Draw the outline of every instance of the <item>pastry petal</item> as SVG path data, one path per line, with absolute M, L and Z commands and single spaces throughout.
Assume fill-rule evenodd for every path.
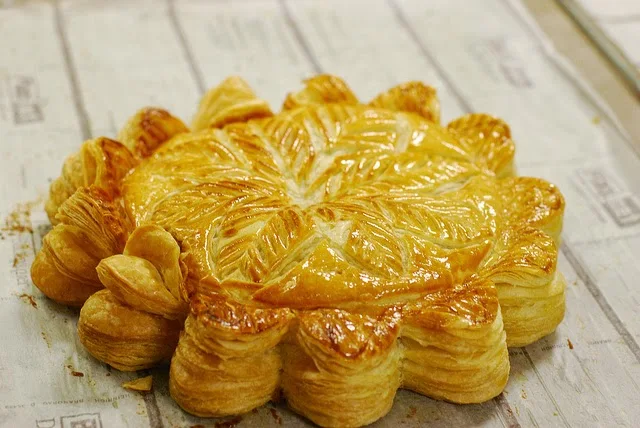
M 60 222 L 56 217 L 59 208 L 78 188 L 93 186 L 100 188 L 112 198 L 120 196 L 120 181 L 136 163 L 131 153 L 125 146 L 118 142 L 104 137 L 100 137 L 86 142 L 82 145 L 80 151 L 67 159 L 64 164 L 61 176 L 51 183 L 49 197 L 45 204 L 45 209 L 53 226 Z
M 117 369 L 124 371 L 134 371 L 152 367 L 164 361 L 168 361 L 176 346 L 181 328 L 181 322 L 168 319 L 133 308 L 121 302 L 108 290 L 101 290 L 91 296 L 83 306 L 78 323 L 78 335 L 81 342 L 84 346 L 93 356 Z
M 60 206 L 57 216 L 58 223 L 44 238 L 42 247 L 36 256 L 31 268 L 31 276 L 34 283 L 45 295 L 61 303 L 79 307 L 93 293 L 102 287 L 98 279 L 95 269 L 101 259 L 119 253 L 123 250 L 130 226 L 120 207 L 114 203 L 107 192 L 98 187 L 93 186 L 89 188 L 80 188 Z
M 415 113 L 428 120 L 436 123 L 440 123 L 440 106 L 436 91 L 433 87 L 429 86 L 417 81 L 413 81 L 398 85 L 375 97 L 368 105 L 384 108 L 391 110 Z
M 192 127 L 195 131 L 210 128 L 221 128 L 226 125 L 235 122 L 241 122 L 257 118 L 268 117 L 273 115 L 266 101 L 257 98 L 254 92 L 244 80 L 236 76 L 225 79 L 222 83 L 205 94 L 200 103 L 198 111 L 195 116 L 192 123 Z
M 287 309 L 264 309 L 247 307 L 227 300 L 219 295 L 198 294 L 192 301 L 192 310 L 185 324 L 185 329 L 171 363 L 169 388 L 171 395 L 181 407 L 193 414 L 201 416 L 223 416 L 247 412 L 262 405 L 276 396 L 279 387 L 282 362 L 279 351 L 275 348 L 287 331 L 293 314 Z
M 447 129 L 458 138 L 474 154 L 476 159 L 482 162 L 499 177 L 513 176 L 515 171 L 513 163 L 515 148 L 508 125 L 502 120 L 486 114 L 468 114 L 457 119 L 448 124 Z
M 346 83 L 338 77 L 326 74 L 320 74 L 304 81 L 306 87 L 297 93 L 289 93 L 286 98 L 283 105 L 283 110 L 290 110 L 301 106 L 313 104 L 341 103 L 344 104 L 358 104 L 358 100 Z
M 151 107 L 147 107 L 140 110 L 132 117 L 128 121 L 118 134 L 118 140 L 122 142 L 137 158 L 145 158 L 149 156 L 161 145 L 170 139 L 174 136 L 188 131 L 187 127 L 180 119 L 175 117 L 165 110 Z

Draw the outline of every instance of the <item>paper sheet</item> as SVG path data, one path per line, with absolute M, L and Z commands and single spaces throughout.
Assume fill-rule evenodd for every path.
M 121 383 L 149 373 L 120 373 L 92 359 L 78 342 L 75 327 L 78 313 L 47 300 L 32 284 L 28 269 L 49 226 L 41 205 L 24 205 L 46 195 L 50 181 L 59 175 L 64 158 L 76 150 L 84 139 L 100 135 L 111 136 L 142 105 L 160 105 L 188 121 L 203 91 L 232 73 L 242 75 L 275 109 L 302 78 L 321 71 L 342 75 L 363 100 L 396 83 L 417 78 L 438 87 L 445 122 L 468 111 L 490 112 L 507 120 L 516 140 L 518 173 L 543 177 L 559 185 L 568 201 L 559 267 L 568 279 L 566 317 L 555 333 L 530 346 L 510 349 L 512 374 L 504 394 L 484 404 L 461 406 L 435 401 L 407 391 L 400 391 L 390 414 L 373 425 L 381 427 L 414 426 L 552 427 L 635 426 L 640 418 L 640 285 L 640 264 L 640 153 L 597 97 L 555 51 L 518 0 L 451 0 L 295 1 L 291 0 L 150 2 L 98 1 L 18 2 L 0 10 L 0 219 L 6 219 L 0 237 L 0 426 L 52 428 L 97 427 L 270 426 L 304 426 L 308 423 L 281 405 L 269 405 L 241 417 L 218 420 L 198 419 L 180 410 L 167 393 L 167 368 L 154 369 L 154 393 L 143 395 L 123 389 Z
M 640 2 L 633 0 L 557 0 L 574 19 L 583 30 L 599 48 L 624 78 L 635 93 L 640 99 Z
M 592 16 L 611 38 L 622 50 L 636 67 L 640 69 L 640 2 L 633 0 L 579 0 L 579 2 Z

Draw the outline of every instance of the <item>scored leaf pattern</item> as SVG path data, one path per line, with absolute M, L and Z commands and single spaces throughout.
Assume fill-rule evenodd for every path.
M 472 153 L 477 161 L 483 163 L 500 177 L 504 177 L 513 174 L 513 156 L 515 150 L 509 127 L 504 121 L 486 114 L 469 114 L 450 123 L 446 128 L 452 133 L 458 137 L 460 142 Z
M 389 287 L 416 292 L 421 273 L 439 271 L 438 281 L 424 284 L 460 283 L 475 272 L 493 243 L 511 223 L 505 215 L 542 228 L 560 209 L 542 181 L 533 185 L 519 178 L 499 179 L 495 175 L 508 175 L 514 152 L 509 131 L 502 121 L 483 115 L 466 116 L 444 127 L 437 124 L 439 109 L 429 87 L 415 86 L 393 89 L 368 106 L 356 104 L 350 92 L 340 95 L 341 81 L 321 80 L 309 82 L 306 90 L 289 97 L 281 114 L 174 137 L 125 180 L 125 205 L 139 223 L 148 218 L 168 229 L 191 257 L 190 271 L 219 284 L 258 284 L 271 290 L 262 295 L 294 297 L 297 284 L 291 271 L 324 253 L 329 260 L 313 278 L 341 274 L 343 266 L 356 267 L 361 275 L 334 287 L 349 287 L 356 281 L 369 281 L 377 287 Z M 545 217 L 531 207 L 547 208 Z M 305 294 L 313 290 L 312 284 L 304 284 Z M 420 107 L 418 95 L 429 102 Z M 143 183 L 145 188 L 141 193 L 133 191 Z

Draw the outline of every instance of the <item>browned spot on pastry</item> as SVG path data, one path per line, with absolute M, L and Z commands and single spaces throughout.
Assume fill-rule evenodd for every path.
M 375 354 L 386 351 L 395 340 L 398 330 L 398 318 L 397 313 L 391 313 L 387 312 L 377 317 L 357 314 L 337 309 L 320 309 L 304 313 L 299 316 L 301 333 L 334 350 L 339 356 L 350 359 L 363 358 Z
M 425 327 L 439 329 L 445 327 L 452 319 L 453 314 L 457 319 L 461 318 L 471 325 L 477 325 L 490 324 L 495 320 L 499 304 L 496 290 L 491 281 L 487 279 L 474 277 L 465 283 L 452 288 L 431 293 L 407 305 L 404 311 L 404 318 Z
M 124 222 L 123 216 L 116 202 L 109 194 L 100 188 L 93 186 L 87 189 L 89 196 L 96 204 L 98 211 L 102 213 L 103 217 L 102 223 L 109 230 L 110 234 L 118 245 L 117 251 L 122 251 L 126 242 L 128 235 L 128 227 L 129 225 Z M 79 191 L 85 191 L 83 189 Z
M 516 227 L 506 230 L 495 243 L 492 251 L 484 261 L 485 267 L 481 271 L 481 276 L 485 276 L 499 284 L 506 283 L 517 285 L 530 286 L 534 283 L 544 284 L 548 283 L 553 279 L 556 269 L 558 248 L 552 237 L 541 230 L 526 225 L 522 227 Z
M 225 79 L 221 84 L 207 92 L 202 99 L 192 123 L 192 128 L 197 131 L 208 128 L 220 128 L 236 122 L 245 122 L 249 120 L 269 117 L 273 115 L 268 103 L 258 97 L 244 80 L 236 76 Z
M 24 293 L 18 296 L 24 301 L 24 302 L 29 303 L 32 307 L 37 309 L 38 307 L 37 303 L 32 295 Z
M 173 116 L 166 110 L 155 108 L 146 108 L 137 113 L 129 122 L 123 131 L 120 136 L 130 147 L 138 157 L 145 158 L 149 156 L 163 143 L 175 135 L 184 132 L 188 131 L 187 127 L 178 119 Z
M 574 346 L 570 339 L 567 339 L 567 342 L 569 349 L 573 350 L 574 348 Z
M 97 144 L 101 151 L 105 169 L 102 186 L 106 191 L 110 192 L 112 197 L 120 195 L 120 181 L 125 173 L 129 170 L 126 168 L 123 172 L 123 165 L 130 164 L 127 166 L 132 167 L 134 163 L 130 153 L 126 149 L 120 142 L 104 137 L 97 139 Z M 100 178 L 96 177 L 97 181 Z M 99 172 L 96 170 L 96 174 Z
M 237 229 L 233 228 L 229 228 L 225 230 L 224 229 L 223 236 L 225 237 L 229 237 L 233 236 L 238 233 Z
M 546 230 L 547 226 L 557 219 L 561 220 L 564 210 L 565 202 L 563 196 L 555 185 L 539 178 L 525 177 L 511 177 L 504 180 L 501 194 L 504 202 L 505 218 L 514 225 L 521 224 L 527 224 Z M 554 236 L 556 231 L 547 231 Z
M 158 126 L 154 119 L 165 120 L 171 116 L 166 110 L 158 109 L 146 109 L 140 123 L 142 130 L 155 140 L 160 141 L 167 140 L 168 136 L 165 130 Z M 146 140 L 141 136 L 139 139 L 139 143 L 137 147 L 139 152 L 144 158 L 151 154 L 154 147 L 145 146 Z
M 216 326 L 221 328 L 234 330 L 242 334 L 260 333 L 277 325 L 288 322 L 291 315 L 291 311 L 285 308 L 275 309 L 266 309 L 247 306 L 239 303 L 235 303 L 217 294 L 208 295 L 204 294 L 197 294 L 191 301 L 191 313 L 206 326 Z

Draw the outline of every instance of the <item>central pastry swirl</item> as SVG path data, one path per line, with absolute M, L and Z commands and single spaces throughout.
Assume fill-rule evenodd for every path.
M 523 346 L 553 331 L 564 315 L 564 279 L 555 269 L 564 202 L 558 188 L 540 179 L 514 176 L 514 146 L 507 124 L 487 114 L 468 114 L 444 126 L 439 124 L 439 106 L 434 89 L 417 82 L 400 85 L 362 105 L 340 79 L 324 75 L 308 80 L 304 89 L 287 97 L 282 111 L 274 115 L 240 78 L 230 78 L 204 96 L 190 132 L 168 112 L 144 110 L 133 117 L 119 136 L 128 167 L 107 166 L 106 149 L 70 161 L 84 168 L 84 188 L 71 169 L 53 185 L 48 209 L 58 223 L 34 265 L 34 280 L 49 296 L 80 305 L 86 297 L 104 285 L 84 303 L 79 324 L 80 339 L 94 356 L 124 371 L 150 367 L 172 356 L 170 383 L 172 395 L 184 409 L 202 416 L 219 416 L 247 412 L 282 393 L 291 407 L 319 424 L 356 426 L 372 422 L 388 411 L 399 386 L 433 397 L 461 403 L 484 401 L 502 392 L 509 372 L 507 345 Z M 84 233 L 82 213 L 95 208 L 94 236 L 114 236 L 80 268 L 66 265 L 55 244 L 69 233 Z M 75 291 L 63 290 L 45 278 L 73 278 Z M 120 143 L 100 140 L 84 148 L 103 147 Z M 131 320 L 139 326 L 132 330 L 121 327 Z M 93 265 L 100 283 L 89 272 Z

